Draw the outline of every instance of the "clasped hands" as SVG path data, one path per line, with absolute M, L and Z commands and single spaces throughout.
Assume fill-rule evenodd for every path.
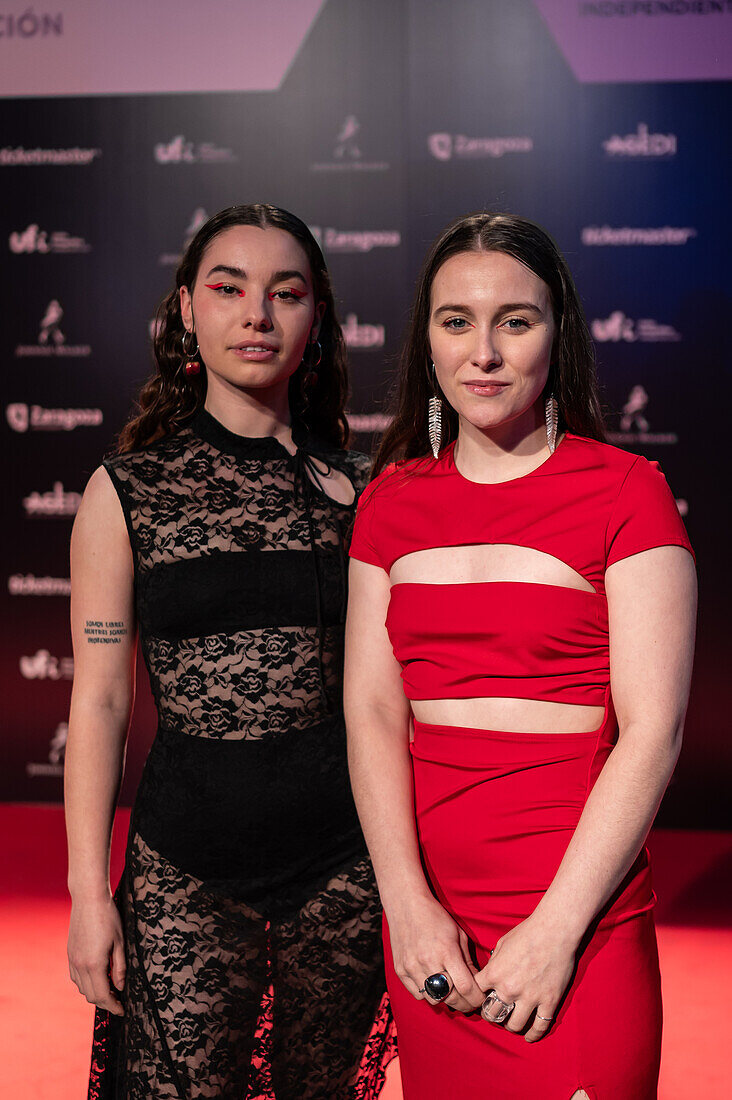
M 420 920 L 408 930 L 400 921 L 390 922 L 391 945 L 396 972 L 412 995 L 432 1005 L 441 1003 L 466 1014 L 481 1010 L 483 1019 L 524 1037 L 527 1042 L 536 1042 L 549 1031 L 558 1006 L 571 978 L 575 963 L 576 944 L 564 939 L 535 916 L 529 917 L 498 940 L 486 965 L 480 971 L 472 961 L 468 937 L 436 900 L 431 898 L 432 905 L 420 906 Z M 426 977 L 444 973 L 452 987 L 450 993 L 440 1001 L 430 996 L 424 985 Z

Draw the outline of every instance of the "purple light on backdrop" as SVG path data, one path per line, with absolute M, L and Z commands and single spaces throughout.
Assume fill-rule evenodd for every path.
M 589 83 L 689 81 L 732 78 L 732 4 L 727 0 L 609 0 L 570 2 L 566 0 L 534 0 L 559 47 L 578 80 Z

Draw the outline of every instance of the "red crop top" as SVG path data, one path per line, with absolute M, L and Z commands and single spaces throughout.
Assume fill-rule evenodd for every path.
M 604 583 L 605 570 L 618 560 L 664 544 L 692 549 L 673 497 L 661 472 L 644 458 L 568 433 L 545 463 L 527 475 L 498 485 L 470 482 L 455 467 L 452 444 L 445 448 L 436 462 L 416 460 L 388 468 L 368 486 L 360 500 L 349 554 L 390 572 L 397 559 L 420 550 L 483 544 L 520 546 L 546 554 L 570 567 L 592 586 L 593 591 L 525 580 L 464 583 L 393 583 L 386 624 L 396 658 L 401 666 L 405 692 L 409 699 L 506 697 L 603 706 L 609 685 L 608 611 Z

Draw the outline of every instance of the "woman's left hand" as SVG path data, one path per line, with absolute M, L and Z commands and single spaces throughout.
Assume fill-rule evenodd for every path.
M 519 1034 L 531 1023 L 525 1035 L 526 1042 L 534 1042 L 543 1037 L 551 1027 L 557 1008 L 570 981 L 575 965 L 576 943 L 564 939 L 561 933 L 547 927 L 534 917 L 529 917 L 497 941 L 489 963 L 475 975 L 476 982 L 484 992 L 494 991 L 504 1004 L 516 1003 L 502 1027 Z M 503 1010 L 501 1004 L 495 1002 L 485 1010 L 484 1019 L 500 1018 Z

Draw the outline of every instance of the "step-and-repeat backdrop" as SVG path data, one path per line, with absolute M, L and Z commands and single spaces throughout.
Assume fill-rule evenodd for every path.
M 102 5 L 90 0 L 61 0 L 30 8 L 8 2 L 0 16 L 0 202 L 2 418 L 5 483 L 0 571 L 3 611 L 0 799 L 59 800 L 73 664 L 69 632 L 68 538 L 85 482 L 113 441 L 150 366 L 150 329 L 156 303 L 167 292 L 184 245 L 207 216 L 235 202 L 268 201 L 291 209 L 313 227 L 333 273 L 352 365 L 351 423 L 363 450 L 376 438 L 419 263 L 430 240 L 455 215 L 482 208 L 516 211 L 545 225 L 569 257 L 595 338 L 613 442 L 661 461 L 698 553 L 701 582 L 699 647 L 684 755 L 662 813 L 667 824 L 725 827 L 731 755 L 726 687 L 729 471 L 726 463 L 732 408 L 727 380 L 731 310 L 729 208 L 732 3 L 697 0 L 663 2 L 532 0 L 209 0 Z M 123 796 L 130 797 L 155 725 L 142 674 Z

